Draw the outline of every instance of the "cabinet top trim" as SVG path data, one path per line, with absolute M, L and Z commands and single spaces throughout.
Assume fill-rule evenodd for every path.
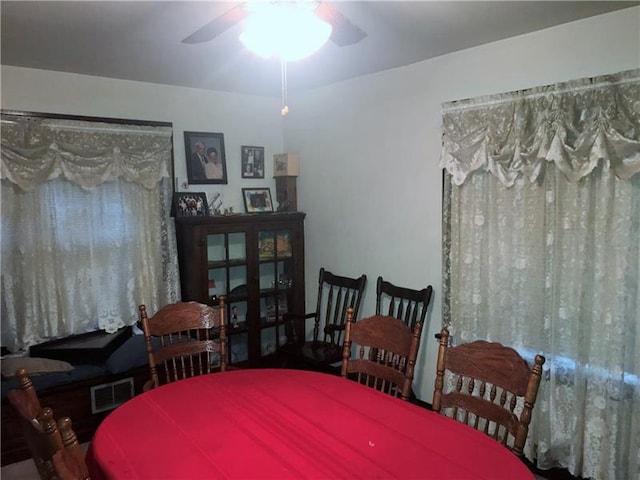
M 303 212 L 285 212 L 281 213 L 263 213 L 241 214 L 206 216 L 188 216 L 175 218 L 176 224 L 181 224 L 198 225 L 239 223 L 252 222 L 260 223 L 263 222 L 276 222 L 279 220 L 303 220 L 307 214 Z

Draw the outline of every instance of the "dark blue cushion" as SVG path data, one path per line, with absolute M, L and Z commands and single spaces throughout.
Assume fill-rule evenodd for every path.
M 119 374 L 135 368 L 143 366 L 148 364 L 148 358 L 144 339 L 144 335 L 134 335 L 128 339 L 110 355 L 106 362 L 106 370 L 108 374 Z
M 106 375 L 120 374 L 148 364 L 148 358 L 143 335 L 133 335 L 111 354 L 105 363 L 97 364 L 74 364 L 74 370 L 63 373 L 54 373 L 35 375 L 30 377 L 37 391 L 41 391 L 59 386 Z M 2 396 L 4 399 L 9 389 L 19 388 L 18 382 L 15 377 L 3 378 L 1 383 L 2 389 Z M 152 342 L 154 348 L 158 348 L 160 340 L 153 337 Z
M 30 377 L 36 391 L 41 392 L 51 388 L 97 377 L 105 376 L 105 368 L 101 365 L 88 365 L 76 365 L 74 369 L 70 372 L 54 373 L 35 375 Z M 20 387 L 16 377 L 10 377 L 2 380 L 1 384 L 2 388 L 2 397 L 4 398 L 10 389 L 16 389 Z

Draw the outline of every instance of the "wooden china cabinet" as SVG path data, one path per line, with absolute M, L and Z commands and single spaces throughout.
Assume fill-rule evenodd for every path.
M 304 212 L 281 213 L 242 214 L 218 216 L 179 217 L 175 219 L 182 294 L 182 300 L 211 303 L 214 296 L 226 296 L 227 333 L 229 340 L 229 363 L 251 367 L 279 365 L 278 352 L 290 338 L 289 330 L 283 321 L 283 315 L 288 311 L 304 312 Z M 303 325 L 297 325 L 298 331 L 302 331 Z

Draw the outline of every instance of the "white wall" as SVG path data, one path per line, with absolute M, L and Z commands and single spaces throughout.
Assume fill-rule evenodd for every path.
M 174 162 L 175 176 L 187 179 L 183 131 L 220 132 L 224 134 L 228 183 L 224 186 L 202 185 L 191 185 L 189 190 L 199 192 L 222 191 L 226 208 L 232 206 L 237 213 L 245 211 L 240 188 L 269 186 L 275 192 L 271 159 L 273 154 L 282 152 L 282 121 L 279 98 L 242 95 L 65 73 L 6 66 L 1 66 L 1 107 L 6 110 L 11 110 L 172 122 L 174 131 Z M 265 178 L 261 180 L 241 179 L 241 145 L 265 146 Z
M 430 403 L 437 345 L 432 335 L 441 327 L 441 231 L 440 104 L 445 101 L 532 87 L 567 80 L 640 68 L 640 6 L 448 55 L 298 95 L 289 94 L 291 113 L 283 121 L 279 114 L 279 99 L 240 95 L 2 66 L 1 100 L 3 109 L 87 115 L 173 122 L 176 176 L 186 177 L 182 131 L 224 132 L 230 184 L 223 189 L 226 204 L 242 212 L 241 186 L 273 186 L 271 154 L 283 152 L 301 152 L 301 174 L 298 180 L 299 209 L 306 212 L 306 247 L 307 305 L 314 306 L 318 270 L 322 266 L 337 274 L 356 276 L 363 272 L 370 277 L 362 311 L 367 316 L 374 310 L 376 276 L 381 275 L 395 283 L 414 288 L 433 285 L 435 293 L 428 329 L 424 332 L 415 385 L 418 397 Z M 240 179 L 240 145 L 265 145 L 265 181 Z M 194 191 L 210 191 L 216 187 L 191 186 Z
M 467 50 L 408 66 L 333 85 L 301 96 L 290 97 L 290 113 L 285 122 L 285 151 L 301 153 L 301 174 L 298 180 L 299 208 L 308 214 L 306 224 L 306 277 L 308 286 L 317 284 L 317 271 L 323 266 L 336 274 L 356 276 L 364 272 L 368 277 L 368 286 L 361 314 L 372 314 L 375 307 L 375 280 L 379 274 L 394 283 L 414 288 L 433 285 L 435 294 L 429 327 L 424 331 L 414 386 L 419 398 L 431 403 L 437 347 L 433 334 L 441 328 L 441 218 L 442 172 L 438 165 L 441 145 L 440 104 L 446 101 L 521 89 L 579 78 L 606 74 L 640 67 L 640 6 Z M 307 305 L 313 305 L 315 289 L 307 288 Z

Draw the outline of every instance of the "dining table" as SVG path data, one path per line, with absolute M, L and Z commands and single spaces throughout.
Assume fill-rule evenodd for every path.
M 505 446 L 475 429 L 429 410 L 336 375 L 291 369 L 245 369 L 202 375 L 164 385 L 136 396 L 109 414 L 97 429 L 88 449 L 86 459 L 92 480 L 121 479 L 181 479 L 328 479 L 385 478 L 455 480 L 533 480 L 534 476 L 520 459 Z

